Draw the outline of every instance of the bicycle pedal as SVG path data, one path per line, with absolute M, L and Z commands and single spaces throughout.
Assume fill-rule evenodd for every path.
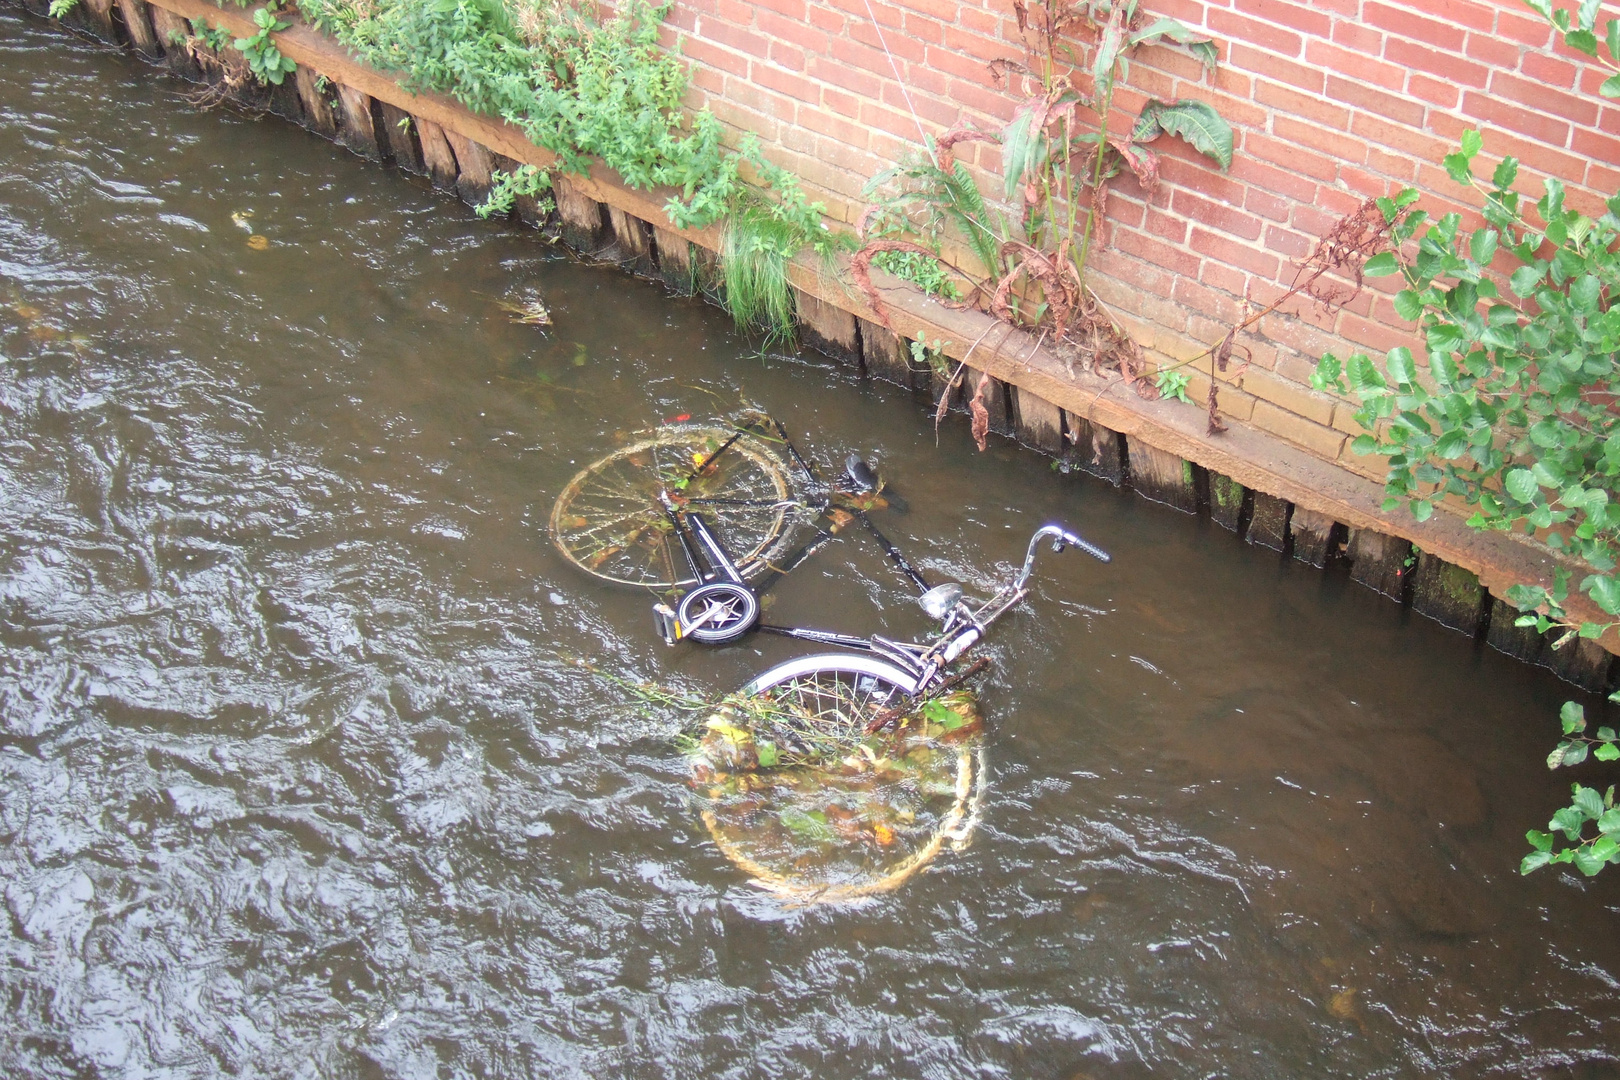
M 674 645 L 684 636 L 682 628 L 674 610 L 664 603 L 660 602 L 653 605 L 653 611 L 655 631 L 664 641 L 668 645 Z

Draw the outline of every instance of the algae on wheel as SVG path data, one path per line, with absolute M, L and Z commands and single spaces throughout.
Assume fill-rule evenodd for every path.
M 667 426 L 599 459 L 579 472 L 560 493 L 549 520 L 552 539 L 564 556 L 589 574 L 619 583 L 667 589 L 696 583 L 660 496 L 666 494 L 673 501 L 700 512 L 715 526 L 745 577 L 759 576 L 785 549 L 790 539 L 790 512 L 798 506 L 787 466 L 770 442 L 754 433 L 716 425 L 684 424 Z
M 960 848 L 972 834 L 985 776 L 979 719 L 971 694 L 963 692 L 929 700 L 893 732 L 867 736 L 865 728 L 884 711 L 905 706 L 918 684 L 913 676 L 887 661 L 860 655 L 824 654 L 791 660 L 760 675 L 711 719 L 693 754 L 694 782 L 703 800 L 702 820 L 719 849 L 762 890 L 797 904 L 853 901 L 896 889 L 931 862 L 947 843 Z

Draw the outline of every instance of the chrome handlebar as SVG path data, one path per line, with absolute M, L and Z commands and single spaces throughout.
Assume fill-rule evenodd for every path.
M 1071 531 L 1056 524 L 1049 524 L 1040 528 L 1031 536 L 1023 565 L 1013 582 L 1014 588 L 1021 592 L 1031 574 L 1038 544 L 1043 538 L 1052 537 L 1052 551 L 1060 552 L 1067 546 L 1076 547 L 1104 563 L 1111 562 L 1111 556 L 1107 552 Z

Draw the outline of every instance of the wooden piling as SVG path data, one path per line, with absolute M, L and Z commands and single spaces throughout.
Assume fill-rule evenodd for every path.
M 478 206 L 488 198 L 493 181 L 494 161 L 491 152 L 481 144 L 450 129 L 444 129 L 444 133 L 454 154 L 458 173 L 454 188 L 462 201 L 471 206 Z
M 1413 571 L 1410 590 L 1412 608 L 1418 613 L 1471 636 L 1476 634 L 1486 613 L 1484 608 L 1485 594 L 1477 575 L 1447 562 L 1427 552 L 1420 552 Z
M 188 81 L 197 81 L 201 76 L 200 70 L 188 47 L 191 35 L 189 22 L 183 17 L 159 6 L 149 5 L 148 13 L 155 33 L 164 49 L 164 60 L 170 71 L 177 76 Z
M 655 249 L 651 226 L 639 218 L 621 209 L 603 204 L 607 215 L 607 228 L 617 249 L 620 264 L 639 276 L 650 277 L 656 275 Z
M 1195 469 L 1192 463 L 1134 438 L 1129 447 L 1129 471 L 1131 488 L 1139 494 L 1153 501 L 1160 502 L 1186 513 L 1197 513 L 1198 501 Z
M 117 44 L 117 38 L 113 15 L 114 0 L 81 0 L 80 8 L 84 15 L 86 27 L 92 35 L 109 44 Z
M 1407 541 L 1366 529 L 1353 529 L 1349 534 L 1346 555 L 1351 564 L 1351 579 L 1395 600 L 1404 602 L 1409 568 L 1413 560 L 1412 545 Z
M 553 179 L 554 196 L 562 228 L 564 242 L 577 250 L 593 253 L 599 246 L 604 226 L 602 204 L 585 195 L 564 175 L 556 175 Z
M 1286 551 L 1288 537 L 1288 523 L 1293 507 L 1286 501 L 1257 491 L 1253 493 L 1251 518 L 1244 538 L 1246 542 L 1278 551 Z
M 1542 663 L 1563 679 L 1593 693 L 1601 693 L 1608 689 L 1610 672 L 1615 658 L 1593 639 L 1573 638 L 1557 649 L 1549 645 L 1543 656 Z M 1552 631 L 1554 642 L 1563 636 L 1564 631 Z
M 689 241 L 674 232 L 655 226 L 653 232 L 653 241 L 659 275 L 667 287 L 684 295 L 697 292 L 697 285 L 694 276 Z
M 1211 519 L 1227 530 L 1241 534 L 1246 526 L 1245 512 L 1249 507 L 1248 491 L 1241 484 L 1223 475 L 1211 474 L 1209 478 L 1209 506 Z
M 793 293 L 799 338 L 803 344 L 858 369 L 862 360 L 857 319 L 853 314 L 795 287 Z
M 970 402 L 977 398 L 986 411 L 990 433 L 1011 437 L 1013 433 L 1011 395 L 1008 385 L 981 371 L 970 367 L 964 369 L 961 393 L 961 405 L 971 413 Z
M 1325 515 L 1296 506 L 1289 520 L 1289 533 L 1293 557 L 1317 569 L 1323 569 L 1336 557 L 1344 529 L 1333 520 Z
M 426 171 L 432 179 L 434 186 L 442 190 L 455 190 L 458 172 L 456 159 L 442 128 L 434 122 L 413 115 L 413 125 L 416 129 Z
M 159 40 L 145 0 L 117 0 L 119 10 L 122 15 L 124 25 L 134 49 L 145 57 L 155 60 L 161 59 L 164 54 L 163 44 Z
M 313 69 L 300 65 L 293 74 L 294 85 L 303 107 L 305 126 L 320 135 L 329 139 L 337 139 L 337 122 L 330 102 L 323 91 L 320 76 Z
M 862 348 L 863 370 L 868 376 L 898 385 L 910 390 L 917 389 L 919 383 L 926 385 L 927 368 L 914 369 L 911 361 L 909 344 L 890 329 L 872 321 L 860 319 L 858 325 Z
M 1065 409 L 1064 418 L 1065 436 L 1068 444 L 1062 459 L 1067 465 L 1119 487 L 1125 480 L 1127 455 L 1124 437 L 1112 430 Z
M 389 153 L 396 165 L 407 172 L 420 174 L 426 171 L 414 119 L 402 109 L 385 102 L 378 102 L 382 131 L 386 138 Z
M 374 160 L 380 160 L 381 154 L 371 107 L 372 98 L 362 92 L 340 83 L 337 87 L 339 128 L 338 141 L 358 155 Z
M 1522 613 L 1516 608 L 1499 598 L 1492 598 L 1488 618 L 1487 642 L 1493 648 L 1511 657 L 1532 664 L 1541 664 L 1548 644 L 1543 635 L 1532 626 L 1518 627 L 1515 622 Z
M 1050 455 L 1062 454 L 1064 447 L 1063 410 L 1023 387 L 1014 387 L 1012 396 L 1015 435 L 1019 442 Z

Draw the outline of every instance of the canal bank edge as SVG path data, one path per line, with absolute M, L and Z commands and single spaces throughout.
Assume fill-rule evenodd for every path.
M 1246 540 L 1319 568 L 1347 561 L 1351 578 L 1414 610 L 1594 692 L 1610 688 L 1620 634 L 1551 648 L 1552 637 L 1513 625 L 1518 613 L 1499 598 L 1515 583 L 1551 584 L 1556 567 L 1584 575 L 1583 566 L 1517 534 L 1476 532 L 1451 512 L 1418 522 L 1403 510 L 1385 513 L 1383 485 L 1275 435 L 1245 426 L 1207 437 L 1203 411 L 1138 397 L 1121 379 L 1070 369 L 1037 339 L 979 312 L 947 309 L 880 271 L 872 275 L 887 310 L 875 313 L 866 298 L 805 255 L 789 266 L 804 342 L 874 378 L 900 384 L 935 401 L 947 394 L 957 411 L 982 383 L 992 429 L 1079 469 L 1190 513 L 1203 513 Z M 368 158 L 392 160 L 475 204 L 487 194 L 493 173 L 520 164 L 550 167 L 556 156 L 530 143 L 515 125 L 473 113 L 447 96 L 405 90 L 398 79 L 357 62 L 342 46 L 300 22 L 272 38 L 299 70 L 280 88 L 224 84 L 221 63 L 175 47 L 171 35 L 190 33 L 184 19 L 203 19 L 241 39 L 257 33 L 251 9 L 223 9 L 201 0 L 83 0 L 67 19 L 69 25 L 166 65 L 181 78 L 213 82 L 232 97 L 302 124 Z M 588 176 L 563 175 L 555 182 L 556 224 L 568 245 L 588 253 L 612 253 L 636 270 L 680 287 L 711 277 L 720 245 L 719 228 L 679 229 L 663 213 L 670 192 L 635 190 L 596 163 Z M 953 381 L 913 362 L 908 341 L 938 342 L 960 372 Z M 1567 608 L 1577 620 L 1604 618 L 1584 597 L 1572 596 Z M 515 212 L 531 225 L 545 225 L 531 200 L 520 200 Z M 48 17 L 48 0 L 21 0 L 26 11 Z

